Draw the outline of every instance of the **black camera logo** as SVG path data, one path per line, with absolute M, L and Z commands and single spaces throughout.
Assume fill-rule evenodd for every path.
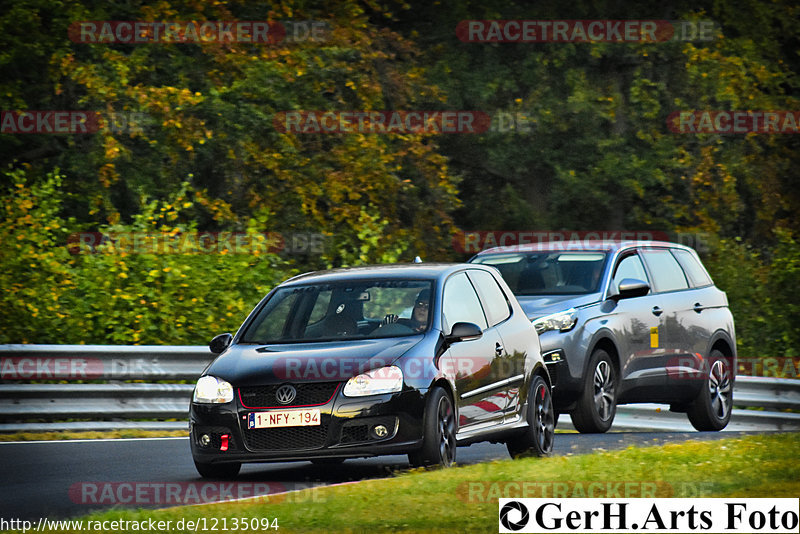
M 510 501 L 503 506 L 500 511 L 500 521 L 504 528 L 515 531 L 519 530 L 525 527 L 529 520 L 529 512 L 526 506 L 522 503 L 518 501 Z M 520 515 L 520 519 L 516 522 L 511 521 L 508 516 L 513 511 L 517 511 Z

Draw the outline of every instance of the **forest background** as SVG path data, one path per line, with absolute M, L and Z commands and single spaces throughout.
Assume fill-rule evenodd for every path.
M 203 344 L 218 332 L 233 331 L 268 289 L 295 273 L 330 267 L 422 259 L 460 261 L 469 257 L 457 243 L 465 231 L 634 231 L 673 235 L 696 247 L 717 285 L 727 292 L 736 321 L 740 357 L 800 356 L 800 217 L 800 135 L 675 133 L 667 125 L 671 113 L 683 110 L 799 110 L 800 8 L 794 1 L 543 2 L 338 0 L 322 2 L 22 0 L 5 4 L 0 15 L 0 110 L 87 110 L 118 119 L 90 134 L 0 133 L 0 343 Z M 713 38 L 639 42 L 463 42 L 456 31 L 462 21 L 514 19 L 713 21 Z M 493 118 L 485 133 L 286 133 L 274 124 L 281 112 L 291 111 L 472 110 Z M 77 21 L 276 21 L 289 31 L 278 43 L 84 43 L 73 35 Z M 151 254 L 99 247 L 92 253 L 75 246 L 76 235 L 183 235 L 194 233 L 266 234 L 274 246 L 203 254 Z M 325 25 L 321 34 L 306 32 L 316 21 Z

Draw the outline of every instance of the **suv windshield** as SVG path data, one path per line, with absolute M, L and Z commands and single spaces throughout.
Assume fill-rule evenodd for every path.
M 277 290 L 259 312 L 242 337 L 241 342 L 263 344 L 377 338 L 413 335 L 427 331 L 430 323 L 430 315 L 432 281 L 392 279 L 284 287 Z
M 540 252 L 536 253 L 503 253 L 482 255 L 475 258 L 471 262 L 495 266 L 515 295 L 589 294 L 598 291 L 607 254 L 599 252 Z

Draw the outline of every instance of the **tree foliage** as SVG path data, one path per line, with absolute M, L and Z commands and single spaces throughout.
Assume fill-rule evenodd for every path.
M 136 119 L 139 123 L 82 135 L 0 135 L 0 161 L 8 171 L 0 179 L 4 200 L 2 250 L 3 321 L 5 341 L 195 342 L 234 323 L 271 284 L 295 271 L 363 263 L 424 259 L 461 259 L 449 241 L 456 230 L 646 230 L 701 233 L 714 237 L 705 258 L 718 285 L 729 292 L 742 351 L 784 353 L 797 340 L 796 303 L 800 136 L 675 134 L 666 125 L 671 112 L 685 110 L 797 110 L 800 36 L 798 6 L 787 0 L 742 3 L 722 0 L 630 3 L 481 1 L 447 2 L 354 1 L 160 1 L 19 0 L 0 15 L 0 110 L 89 110 Z M 260 257 L 69 255 L 66 236 L 83 230 L 318 232 L 328 237 L 324 253 L 294 258 Z M 631 19 L 714 20 L 714 39 L 644 43 L 465 43 L 456 38 L 459 21 L 481 19 Z M 89 20 L 196 21 L 326 21 L 324 38 L 277 43 L 81 44 L 68 39 L 70 24 Z M 491 131 L 472 135 L 284 133 L 273 124 L 280 112 L 295 110 L 364 111 L 368 110 L 480 110 L 495 117 Z

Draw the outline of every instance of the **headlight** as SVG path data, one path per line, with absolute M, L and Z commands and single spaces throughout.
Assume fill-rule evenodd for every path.
M 550 330 L 557 330 L 564 332 L 571 330 L 577 322 L 577 311 L 574 307 L 567 310 L 554 314 L 542 317 L 534 321 L 533 324 L 538 334 L 541 334 Z
M 402 390 L 403 380 L 403 374 L 400 368 L 393 366 L 389 366 L 370 371 L 356 376 L 350 379 L 346 384 L 343 391 L 345 396 L 352 397 L 390 393 Z
M 231 384 L 224 380 L 211 376 L 204 376 L 199 379 L 194 390 L 193 398 L 193 402 L 200 403 L 226 403 L 233 401 L 233 389 Z

